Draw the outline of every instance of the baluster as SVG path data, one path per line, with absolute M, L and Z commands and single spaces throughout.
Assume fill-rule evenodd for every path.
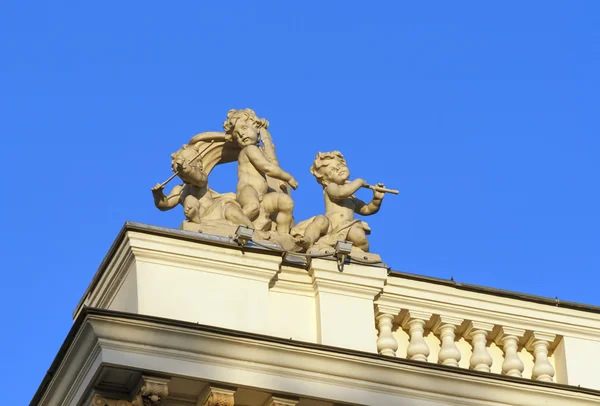
M 473 349 L 470 364 L 471 369 L 479 371 L 490 372 L 493 360 L 487 349 L 487 334 L 493 330 L 493 324 L 474 321 L 470 321 L 464 334 L 466 338 L 471 340 Z
M 438 356 L 439 363 L 450 366 L 458 367 L 461 359 L 461 354 L 455 343 L 455 330 L 462 324 L 463 320 L 458 318 L 446 316 L 440 316 L 432 330 L 436 334 L 440 336 L 441 346 Z
M 556 337 L 554 334 L 535 332 L 533 332 L 526 345 L 527 350 L 534 353 L 535 362 L 532 371 L 532 378 L 539 381 L 552 382 L 554 377 L 555 371 L 548 359 L 549 346 L 553 343 Z
M 377 349 L 380 354 L 390 356 L 396 356 L 396 351 L 398 348 L 398 344 L 392 333 L 393 321 L 398 311 L 391 309 L 377 306 L 377 311 L 378 315 L 376 319 L 379 334 L 377 341 Z
M 433 314 L 419 311 L 408 311 L 402 323 L 402 327 L 409 330 L 410 341 L 407 350 L 407 358 L 419 361 L 427 361 L 430 351 L 428 346 L 424 339 L 424 329 L 425 325 Z
M 525 330 L 508 327 L 501 327 L 498 335 L 495 340 L 496 344 L 502 346 L 504 353 L 504 360 L 502 366 L 502 373 L 509 376 L 522 377 L 522 373 L 524 370 L 524 364 L 518 354 L 518 344 L 520 340 L 525 334 Z

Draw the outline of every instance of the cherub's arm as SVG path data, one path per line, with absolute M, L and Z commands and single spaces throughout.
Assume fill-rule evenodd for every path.
M 338 201 L 342 200 L 351 196 L 365 184 L 365 180 L 358 178 L 353 181 L 342 185 L 331 183 L 326 186 L 325 191 L 328 195 L 332 201 Z
M 373 199 L 367 204 L 359 199 L 355 198 L 355 212 L 362 215 L 370 215 L 374 214 L 378 212 L 381 206 L 383 197 L 385 196 L 385 193 L 375 190 L 373 190 Z M 384 187 L 383 184 L 376 184 L 380 187 Z
M 257 146 L 252 145 L 244 147 L 244 150 L 249 160 L 255 168 L 266 175 L 289 183 L 293 188 L 297 187 L 297 183 L 291 174 L 283 170 L 277 165 L 267 160 Z
M 155 205 L 158 209 L 162 211 L 166 211 L 171 209 L 175 207 L 179 204 L 179 200 L 184 186 L 182 185 L 175 186 L 171 191 L 168 196 L 164 196 L 163 188 L 160 184 L 155 186 L 152 190 Z
M 379 211 L 382 201 L 381 199 L 373 198 L 373 200 L 367 204 L 363 201 L 355 197 L 355 212 L 362 215 L 371 215 L 376 213 Z

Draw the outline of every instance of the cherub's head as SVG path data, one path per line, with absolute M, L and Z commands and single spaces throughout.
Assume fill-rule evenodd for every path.
M 319 184 L 326 186 L 330 183 L 341 185 L 345 184 L 350 175 L 346 162 L 342 154 L 338 151 L 331 151 L 333 152 L 318 153 L 310 169 L 311 174 L 313 174 Z
M 231 135 L 236 143 L 242 148 L 251 145 L 257 145 L 260 139 L 259 134 L 261 128 L 268 128 L 268 122 L 264 119 L 259 119 L 252 109 L 238 110 L 233 109 L 228 112 L 227 118 L 224 123 L 223 127 L 227 134 Z
M 177 173 L 179 177 L 184 183 L 200 187 L 206 186 L 206 177 L 203 170 L 203 166 L 202 157 L 198 156 L 199 152 L 198 147 L 185 144 L 182 148 L 171 155 L 172 159 L 172 170 Z

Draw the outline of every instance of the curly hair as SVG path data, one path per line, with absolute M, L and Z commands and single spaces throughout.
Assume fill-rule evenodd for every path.
M 268 128 L 269 124 L 267 120 L 258 118 L 256 114 L 253 109 L 245 108 L 247 109 L 241 110 L 232 109 L 228 112 L 227 117 L 223 124 L 223 128 L 227 134 L 231 134 L 238 120 L 249 120 L 257 129 L 264 128 Z
M 310 169 L 310 173 L 315 177 L 318 183 L 324 186 L 324 175 L 320 169 L 325 168 L 330 165 L 333 161 L 337 161 L 342 163 L 342 164 L 346 165 L 346 162 L 341 152 L 337 151 L 326 152 L 322 153 L 322 152 L 317 153 L 314 161 Z

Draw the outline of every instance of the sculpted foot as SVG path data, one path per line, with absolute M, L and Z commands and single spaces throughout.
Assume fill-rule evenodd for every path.
M 200 219 L 199 212 L 198 208 L 194 206 L 186 206 L 184 210 L 184 213 L 188 221 L 195 223 L 200 223 Z
M 314 242 L 311 240 L 301 236 L 300 237 L 296 237 L 295 240 L 296 244 L 302 248 L 308 251 L 313 245 Z
M 254 233 L 255 233 L 257 237 L 263 240 L 269 240 L 271 237 L 270 233 L 267 231 L 257 230 L 255 229 Z

